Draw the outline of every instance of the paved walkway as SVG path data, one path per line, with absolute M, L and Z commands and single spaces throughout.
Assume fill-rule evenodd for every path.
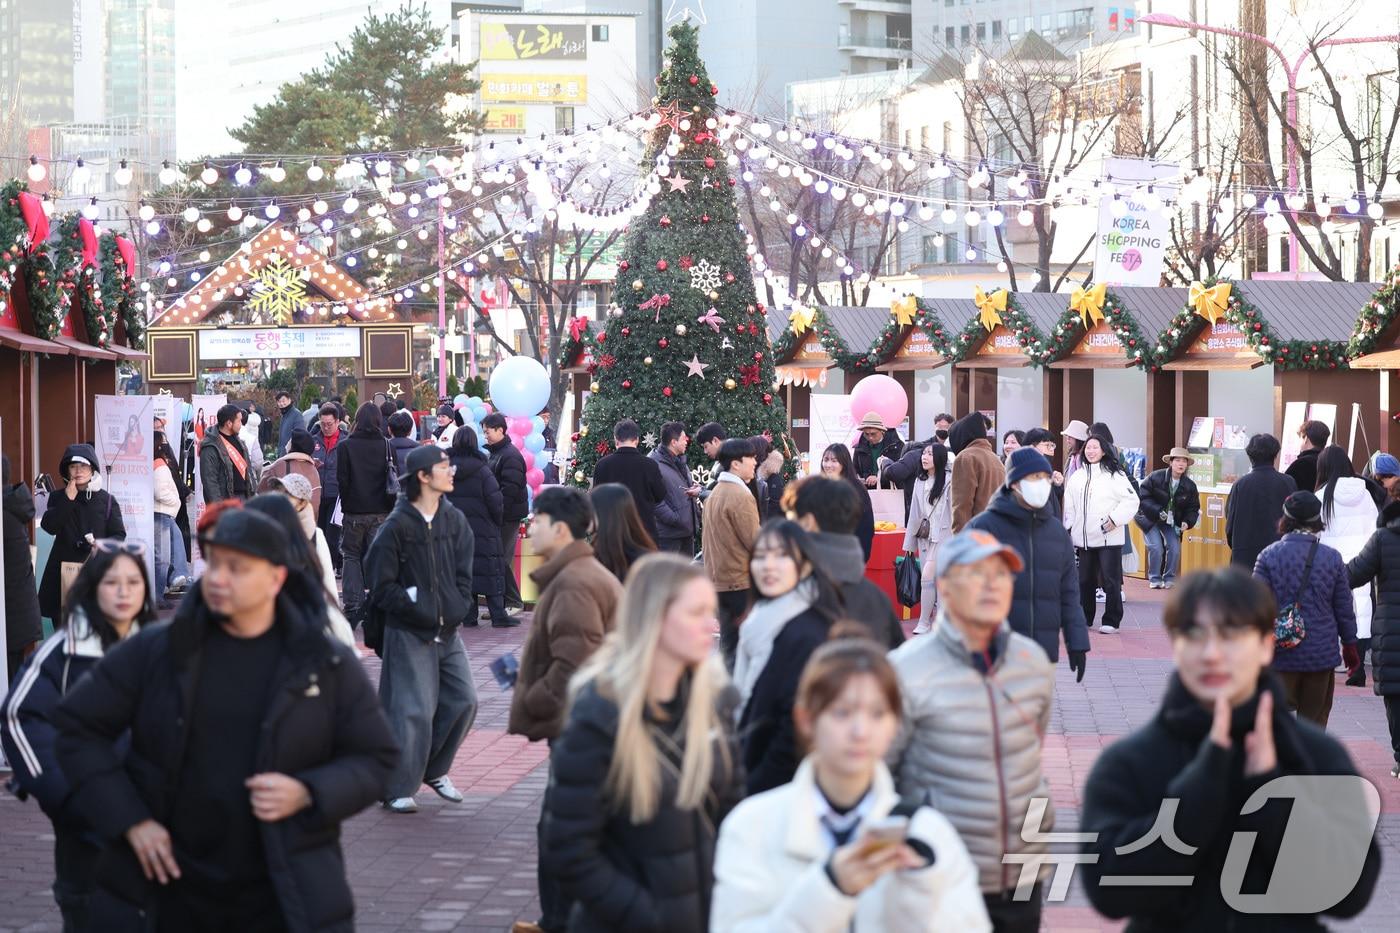
M 546 776 L 545 748 L 505 734 L 508 703 L 486 668 L 491 659 L 507 651 L 518 651 L 527 628 L 496 630 L 486 627 L 463 631 L 482 703 L 479 716 L 451 774 L 467 800 L 461 805 L 446 804 L 425 789 L 417 815 L 395 816 L 375 807 L 349 822 L 343 831 L 348 867 L 358 906 L 357 929 L 371 933 L 418 931 L 507 931 L 514 919 L 535 919 L 535 823 Z M 1058 673 L 1055 705 L 1044 760 L 1062 830 L 1077 826 L 1080 788 L 1101 748 L 1146 721 L 1157 707 L 1170 666 L 1170 648 L 1160 625 L 1160 593 L 1129 581 L 1127 615 L 1119 635 L 1095 635 L 1085 682 L 1077 685 L 1064 663 Z M 1382 790 L 1384 811 L 1378 831 L 1386 858 L 1376 896 L 1362 917 L 1334 929 L 1391 931 L 1400 912 L 1400 784 L 1389 778 L 1390 756 L 1383 708 L 1370 691 L 1339 686 L 1329 730 L 1345 742 L 1363 771 Z M 0 932 L 60 930 L 50 891 L 52 839 L 48 823 L 33 804 L 22 804 L 0 790 Z M 1047 907 L 1045 928 L 1056 931 L 1120 930 L 1121 925 L 1104 921 L 1089 907 L 1076 882 L 1066 903 Z M 377 678 L 378 661 L 369 659 L 367 666 Z

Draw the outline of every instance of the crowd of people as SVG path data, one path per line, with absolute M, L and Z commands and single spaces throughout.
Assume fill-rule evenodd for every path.
M 92 447 L 69 447 L 40 523 L 55 539 L 42 581 L 35 583 L 27 538 L 35 503 L 5 472 L 5 589 L 12 683 L 0 729 L 18 793 L 34 797 L 54 824 L 54 894 L 68 930 L 349 930 L 355 914 L 338 825 L 371 804 L 411 815 L 425 787 L 450 804 L 465 799 L 449 774 L 479 706 L 461 627 L 520 625 L 523 600 L 513 561 L 523 525 L 536 599 L 520 657 L 497 674 L 512 682 L 508 731 L 548 745 L 549 780 L 537 823 L 540 918 L 515 931 L 1036 930 L 1055 858 L 1046 845 L 1056 820 L 1043 755 L 1062 651 L 1075 682 L 1085 679 L 1091 633 L 1113 637 L 1123 621 L 1123 560 L 1134 522 L 1146 542 L 1148 585 L 1163 590 L 1174 669 L 1156 718 L 1100 755 L 1083 795 L 1086 892 L 1099 911 L 1156 929 L 1218 929 L 1246 915 L 1219 887 L 1229 842 L 1238 830 L 1282 841 L 1288 810 L 1245 811 L 1249 796 L 1277 775 L 1356 775 L 1345 749 L 1325 732 L 1339 663 L 1361 684 L 1367 653 L 1388 715 L 1400 777 L 1400 633 L 1400 460 L 1378 453 L 1359 477 L 1316 422 L 1303 426 L 1307 457 L 1277 472 L 1278 439 L 1256 434 L 1226 512 L 1233 567 L 1179 577 L 1182 536 L 1201 519 L 1190 451 L 1173 447 L 1149 476 L 1133 476 L 1105 423 L 1004 432 L 999 453 L 984 414 L 940 414 L 928 439 L 906 442 L 873 411 L 861 420 L 855 445 L 833 444 L 801 479 L 769 437 L 732 437 L 722 424 L 664 423 L 649 454 L 636 421 L 620 420 L 588 490 L 552 484 L 529 496 L 522 456 L 499 413 L 483 419 L 483 437 L 450 410 L 420 443 L 412 416 L 384 399 L 347 413 L 333 400 L 304 415 L 281 393 L 276 457 L 260 469 L 243 407 L 225 406 L 197 448 L 203 509 L 190 532 L 204 567 L 195 581 L 182 535 L 194 482 L 158 442 L 156 580 L 140 544 L 126 542 L 120 507 L 100 486 Z M 865 573 L 875 531 L 872 490 L 903 492 L 903 557 L 921 568 L 917 620 L 907 638 L 894 602 Z M 1355 881 L 1331 903 L 1271 921 L 1273 929 L 1312 929 L 1316 915 L 1353 916 L 1368 903 L 1380 862 L 1373 840 L 1359 851 Z M 1316 851 L 1342 851 L 1367 807 L 1360 793 L 1338 790 L 1318 804 Z M 1182 819 L 1151 837 L 1166 799 L 1180 798 Z M 382 658 L 377 690 L 361 665 L 360 644 Z M 1142 879 L 1158 873 L 1190 877 L 1164 890 Z

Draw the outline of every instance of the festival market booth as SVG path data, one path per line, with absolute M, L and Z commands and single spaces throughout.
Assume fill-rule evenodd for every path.
M 413 325 L 399 320 L 390 297 L 374 296 L 327 255 L 279 223 L 273 223 L 243 245 L 201 281 L 166 307 L 152 324 L 148 337 L 150 356 L 149 381 L 177 396 L 189 397 L 205 390 L 198 378 L 208 368 L 245 366 L 251 361 L 263 361 L 268 372 L 277 361 L 322 358 L 354 359 L 359 398 L 366 399 L 381 391 L 394 399 L 405 393 L 411 381 Z
M 1200 524 L 1183 538 L 1182 572 L 1228 563 L 1229 549 L 1225 539 L 1225 505 L 1232 484 L 1251 468 L 1244 449 L 1252 433 L 1271 432 L 1285 445 L 1279 466 L 1285 469 L 1298 452 L 1298 429 L 1305 419 L 1321 420 L 1331 428 L 1333 441 L 1348 449 L 1359 469 L 1382 436 L 1377 375 L 1347 367 L 1347 343 L 1356 328 L 1357 317 L 1377 287 L 1369 283 L 1250 281 L 1193 284 L 1185 293 L 1185 301 L 1161 333 L 1144 364 L 1173 375 L 1172 397 L 1180 420 L 1180 440 L 1197 458 L 1190 474 L 1200 488 L 1202 515 Z M 1130 305 L 1143 299 L 1125 288 L 1123 300 Z
M 964 323 L 951 346 L 958 357 L 954 365 L 954 413 L 960 415 L 979 410 L 993 422 L 989 434 L 1000 454 L 1002 436 L 1007 430 L 1063 424 L 1066 399 L 1057 373 L 1044 368 L 1052 357 L 1053 346 L 1050 336 L 1065 311 L 1065 296 L 1045 293 L 1012 293 L 999 289 L 988 294 L 977 288 L 973 301 L 974 313 L 969 321 L 967 301 L 946 302 L 951 313 L 955 308 L 957 316 L 948 315 L 946 319 Z M 935 310 L 942 310 L 945 302 L 933 302 Z
M 1350 370 L 1374 373 L 1376 380 L 1371 408 L 1374 415 L 1362 421 L 1373 448 L 1394 453 L 1400 450 L 1400 312 L 1400 264 L 1388 273 L 1386 277 L 1365 300 L 1360 308 L 1347 350 Z
M 810 467 L 810 450 L 813 388 L 825 388 L 836 364 L 820 337 L 812 328 L 809 310 L 799 307 L 790 312 L 770 308 L 767 313 L 767 324 L 774 355 L 775 373 L 775 390 L 779 393 L 789 417 L 789 434 L 798 453 L 799 468 L 804 470 Z
M 68 347 L 36 336 L 24 292 L 23 282 L 17 278 L 10 292 L 0 292 L 0 448 L 10 460 L 14 471 L 12 482 L 31 482 L 41 471 L 56 469 L 57 459 L 51 465 L 41 459 L 39 451 L 39 424 L 43 417 L 63 418 L 62 409 L 53 407 L 59 400 L 45 399 L 41 416 L 38 391 L 40 366 L 46 359 L 65 360 L 70 356 Z M 71 410 L 72 424 L 79 421 L 79 409 L 75 405 Z
M 947 337 L 950 331 L 935 302 L 910 296 L 893 301 L 882 339 L 882 362 L 877 366 L 878 371 L 893 378 L 903 387 L 911 401 L 911 435 L 905 440 L 919 440 L 931 436 L 935 417 L 940 413 L 951 411 L 953 406 L 953 372 Z

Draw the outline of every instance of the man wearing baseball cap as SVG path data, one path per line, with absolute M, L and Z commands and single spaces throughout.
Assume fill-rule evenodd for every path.
M 478 697 L 458 628 L 476 609 L 473 582 L 474 536 L 466 517 L 444 497 L 453 490 L 454 469 L 445 450 L 429 444 L 415 449 L 405 458 L 406 474 L 401 480 L 403 493 L 378 532 L 366 557 L 366 578 L 371 604 L 364 623 L 365 642 L 383 658 L 379 687 L 382 703 L 403 752 L 391 778 L 384 806 L 396 813 L 414 813 L 419 808 L 413 796 L 425 782 L 443 799 L 457 804 L 464 799 L 447 773 L 475 717 Z
M 372 687 L 352 650 L 325 636 L 324 619 L 306 611 L 285 593 L 289 541 L 280 524 L 262 513 L 234 508 L 222 514 L 200 540 L 207 570 L 168 626 L 149 626 L 105 656 L 103 663 L 71 687 L 57 713 L 59 761 L 73 788 L 72 802 L 109 843 L 98 871 L 100 888 L 92 916 L 114 917 L 137 908 L 158 913 L 161 929 L 326 929 L 352 926 L 354 909 L 338 839 L 338 825 L 380 797 L 398 752 Z M 129 732 L 130 748 L 123 753 L 118 741 Z
M 995 930 L 1037 930 L 1041 909 L 1041 883 L 1037 880 L 1027 899 L 1014 900 L 1023 858 L 1044 852 L 1044 842 L 1029 842 L 1022 830 L 1032 801 L 1050 797 L 1041 767 L 1042 739 L 1051 715 L 1053 666 L 1038 643 L 1013 631 L 1007 621 L 1016 578 L 1025 566 L 1019 553 L 984 530 L 969 529 L 940 544 L 936 566 L 940 612 L 932 633 L 905 643 L 889 656 L 899 676 L 905 706 L 902 727 L 889 758 L 901 796 L 930 796 L 957 829 L 979 869 L 979 882 Z M 1054 818 L 1049 806 L 1035 831 L 1049 832 Z

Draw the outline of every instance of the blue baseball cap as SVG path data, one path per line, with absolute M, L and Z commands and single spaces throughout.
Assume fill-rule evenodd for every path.
M 937 575 L 940 579 L 953 567 L 978 562 L 990 556 L 1001 556 L 1013 572 L 1019 572 L 1024 569 L 1024 563 L 1019 553 L 1011 546 L 1001 542 L 988 532 L 977 529 L 966 529 L 939 546 L 936 569 Z

